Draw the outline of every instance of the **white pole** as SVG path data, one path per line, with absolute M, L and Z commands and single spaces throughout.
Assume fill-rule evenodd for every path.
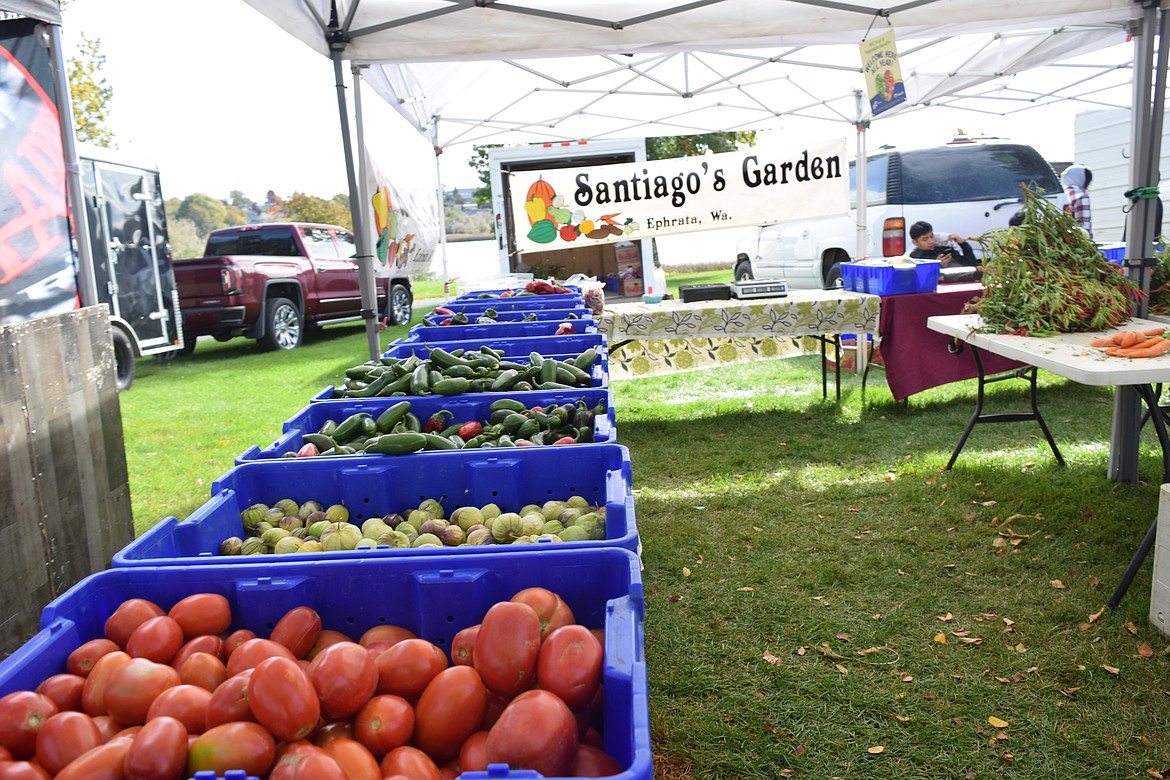
M 441 272 L 445 294 L 449 292 L 449 284 L 451 280 L 448 274 L 446 243 L 445 216 L 445 200 L 440 161 L 443 150 L 438 143 L 438 129 L 439 117 L 435 115 L 432 119 L 432 143 L 435 155 L 435 165 L 437 185 L 438 216 L 440 241 L 439 245 L 441 265 Z
M 857 118 L 855 125 L 857 132 L 857 149 L 855 167 L 856 197 L 856 218 L 857 244 L 855 256 L 856 260 L 864 260 L 868 252 L 867 227 L 867 163 L 866 132 L 870 122 L 862 120 L 862 104 L 863 96 L 861 90 L 856 90 L 855 95 L 857 102 Z

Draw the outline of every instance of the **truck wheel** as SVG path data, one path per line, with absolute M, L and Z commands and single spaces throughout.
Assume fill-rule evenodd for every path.
M 743 260 L 738 263 L 735 268 L 734 275 L 735 281 L 745 281 L 754 279 L 749 261 Z
M 112 334 L 115 362 L 117 390 L 121 391 L 128 390 L 132 384 L 136 368 L 134 350 L 129 338 L 121 329 L 114 328 Z
M 300 346 L 303 333 L 303 320 L 301 312 L 293 302 L 285 298 L 277 298 L 269 299 L 265 308 L 265 332 L 258 342 L 265 350 L 290 350 Z
M 829 268 L 826 274 L 825 281 L 825 289 L 843 288 L 843 280 L 840 263 L 833 263 Z
M 189 355 L 193 353 L 196 347 L 197 340 L 198 336 L 185 335 L 183 345 L 180 349 L 179 352 L 184 355 Z
M 412 316 L 412 308 L 413 300 L 411 292 L 404 284 L 392 284 L 389 291 L 387 306 L 387 316 L 391 325 L 408 325 Z

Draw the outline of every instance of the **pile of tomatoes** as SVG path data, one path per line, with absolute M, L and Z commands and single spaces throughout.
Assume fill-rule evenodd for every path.
M 256 778 L 332 780 L 441 780 L 499 763 L 540 772 L 547 777 L 602 777 L 620 773 L 623 767 L 601 749 L 603 635 L 576 623 L 569 607 L 558 595 L 544 588 L 529 588 L 490 608 L 480 624 L 456 633 L 448 657 L 441 648 L 403 628 L 379 624 L 358 639 L 324 628 L 318 612 L 304 605 L 287 611 L 265 639 L 244 628 L 228 634 L 232 621 L 229 600 L 213 592 L 187 596 L 167 611 L 139 597 L 123 602 L 105 623 L 105 637 L 85 642 L 68 656 L 65 672 L 45 679 L 34 691 L 19 691 L 0 698 L 0 780 L 180 780 L 201 771 L 241 770 Z

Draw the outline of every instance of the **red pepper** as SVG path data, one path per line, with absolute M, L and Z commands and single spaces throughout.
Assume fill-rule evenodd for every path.
M 451 318 L 447 318 L 438 323 L 442 326 L 450 326 L 452 321 Z
M 482 424 L 476 421 L 470 421 L 463 424 L 459 430 L 459 436 L 466 441 L 481 433 L 483 429 Z
M 576 439 L 570 436 L 566 436 L 557 440 L 552 443 L 553 445 L 574 444 L 576 443 Z
M 516 447 L 529 446 L 536 446 L 534 442 L 526 439 L 519 439 L 514 442 Z
M 432 312 L 433 314 L 444 315 L 453 315 L 455 312 L 445 307 L 439 306 L 433 309 Z
M 296 454 L 296 457 L 310 457 L 319 455 L 319 449 L 314 443 L 305 443 Z
M 567 322 L 560 324 L 554 335 L 558 336 L 574 334 L 575 332 L 573 325 Z
M 442 431 L 447 425 L 447 420 L 444 415 L 453 418 L 454 414 L 447 410 L 442 410 L 433 414 L 428 420 L 423 429 L 423 433 L 437 433 Z

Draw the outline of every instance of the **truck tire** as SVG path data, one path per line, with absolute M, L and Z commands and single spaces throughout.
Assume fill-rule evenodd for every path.
M 840 263 L 835 262 L 831 265 L 826 273 L 825 282 L 825 289 L 833 289 L 843 287 L 843 280 Z
M 411 321 L 413 300 L 411 292 L 405 285 L 395 283 L 390 286 L 387 302 L 387 316 L 390 325 L 407 325 Z
M 303 316 L 296 304 L 285 298 L 277 297 L 268 300 L 265 307 L 265 328 L 263 336 L 257 341 L 264 350 L 292 350 L 301 344 L 304 329 Z
M 754 279 L 754 278 L 749 260 L 741 260 L 735 265 L 734 276 L 735 281 L 745 281 Z
M 128 336 L 121 330 L 115 327 L 112 331 L 112 338 L 114 351 L 117 389 L 121 391 L 127 390 L 131 387 L 135 374 L 136 366 L 133 346 Z

